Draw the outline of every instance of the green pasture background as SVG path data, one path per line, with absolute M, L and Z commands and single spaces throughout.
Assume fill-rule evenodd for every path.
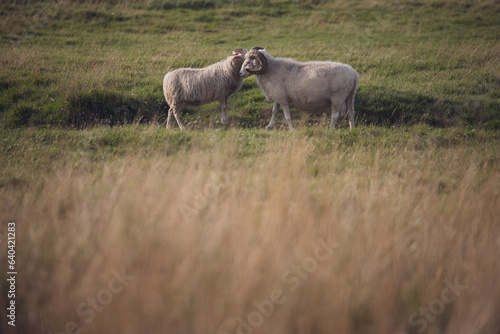
M 340 61 L 349 64 L 360 73 L 360 83 L 355 106 L 358 124 L 391 126 L 424 123 L 435 127 L 476 125 L 491 128 L 500 128 L 500 3 L 496 1 L 416 1 L 408 0 L 386 1 L 367 0 L 353 1 L 256 1 L 208 1 L 1 1 L 0 9 L 0 126 L 4 128 L 35 126 L 87 127 L 98 124 L 113 125 L 136 122 L 164 123 L 168 108 L 162 95 L 162 80 L 165 73 L 180 67 L 203 67 L 229 56 L 234 48 L 266 47 L 273 56 L 294 58 L 301 61 L 314 60 Z M 262 127 L 269 121 L 272 104 L 266 101 L 256 83 L 255 77 L 250 77 L 230 100 L 230 127 Z M 218 127 L 221 119 L 218 102 L 196 108 L 184 108 L 183 117 L 191 128 Z M 317 124 L 327 126 L 329 114 L 325 111 L 310 113 L 293 108 L 292 118 L 299 127 Z M 348 122 L 344 119 L 339 126 L 346 127 Z M 284 126 L 281 113 L 279 123 Z

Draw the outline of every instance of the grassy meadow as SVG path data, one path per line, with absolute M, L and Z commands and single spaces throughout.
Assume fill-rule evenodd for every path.
M 238 333 L 439 334 L 500 334 L 500 62 L 500 4 L 496 1 L 315 1 L 83 1 L 75 2 L 0 1 L 0 215 L 2 220 L 0 264 L 1 333 Z M 360 86 L 355 104 L 357 127 L 350 132 L 346 118 L 335 131 L 328 131 L 329 115 L 321 111 L 310 113 L 291 108 L 295 131 L 288 131 L 281 113 L 277 120 L 277 130 L 264 130 L 272 111 L 252 77 L 245 79 L 242 89 L 230 98 L 229 126 L 221 125 L 218 103 L 182 110 L 188 132 L 164 129 L 167 109 L 161 90 L 163 74 L 178 67 L 202 67 L 227 57 L 235 47 L 265 46 L 271 54 L 303 60 L 335 60 L 351 64 L 360 74 Z M 16 327 L 8 325 L 7 231 L 7 222 L 16 221 Z
M 499 51 L 498 42 L 500 36 L 499 5 L 497 1 L 421 1 L 395 0 L 388 3 L 381 1 L 312 1 L 206 1 L 121 1 L 119 5 L 98 1 L 88 4 L 48 2 L 25 5 L 1 5 L 0 13 L 0 126 L 5 127 L 61 125 L 80 128 L 98 124 L 112 125 L 134 122 L 164 122 L 167 108 L 161 90 L 163 77 L 168 71 L 181 67 L 202 67 L 226 58 L 236 47 L 264 46 L 272 55 L 302 60 L 333 60 L 350 64 L 360 73 L 360 84 L 356 104 L 358 123 L 384 125 L 412 124 L 422 122 L 438 127 L 483 124 L 499 127 L 500 89 Z M 253 77 L 246 79 L 241 91 L 230 99 L 230 123 L 238 127 L 262 127 L 269 119 L 271 106 L 264 98 Z M 217 126 L 220 116 L 215 103 L 195 110 L 186 108 L 183 117 L 191 128 Z M 319 111 L 315 116 L 292 109 L 294 122 L 305 126 L 316 124 L 323 114 Z

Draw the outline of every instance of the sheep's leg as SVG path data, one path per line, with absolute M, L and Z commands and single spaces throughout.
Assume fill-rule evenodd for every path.
M 221 110 L 222 114 L 221 121 L 222 124 L 227 124 L 228 122 L 227 112 L 228 110 L 228 103 L 227 99 L 225 99 L 220 101 L 221 106 Z
M 355 126 L 355 120 L 354 105 L 354 101 L 357 88 L 358 84 L 358 82 L 356 81 L 353 88 L 349 94 L 346 99 L 346 107 L 348 115 L 349 121 L 350 129 L 353 129 Z
M 354 110 L 352 109 L 351 108 L 348 112 L 349 123 L 351 131 L 353 128 L 354 130 L 355 124 Z
M 340 117 L 344 117 L 345 113 L 346 115 L 347 106 L 345 102 L 342 106 L 340 113 Z
M 333 102 L 332 105 L 332 113 L 330 125 L 329 129 L 331 130 L 335 128 L 336 124 L 337 121 L 340 115 L 339 109 Z
M 348 115 L 350 128 L 352 130 L 355 126 L 355 117 L 353 105 L 353 98 L 349 98 L 349 96 L 346 101 L 346 107 Z
M 279 109 L 279 105 L 278 103 L 274 103 L 272 110 L 272 117 L 270 122 L 266 128 L 268 128 L 269 129 L 274 127 L 274 125 L 276 114 Z
M 178 124 L 180 129 L 184 131 L 186 130 L 180 118 L 180 112 L 181 108 L 177 105 L 173 105 L 170 110 L 172 110 L 172 114 L 173 113 Z
M 289 107 L 288 105 L 282 105 L 282 107 L 284 114 L 286 120 L 289 126 L 290 131 L 295 129 L 293 128 L 290 114 Z
M 171 128 L 171 124 L 172 114 L 173 116 L 172 108 L 169 108 L 168 113 L 167 119 L 167 123 L 166 128 L 169 129 Z

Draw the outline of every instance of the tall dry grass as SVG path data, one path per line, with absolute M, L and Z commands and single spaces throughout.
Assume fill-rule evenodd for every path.
M 178 157 L 130 155 L 104 162 L 99 168 L 85 165 L 62 168 L 48 175 L 17 201 L 1 201 L 4 212 L 10 212 L 18 227 L 18 331 L 24 333 L 257 333 L 465 333 L 500 333 L 500 245 L 499 202 L 500 176 L 497 160 L 487 159 L 479 147 L 429 147 L 424 150 L 411 143 L 368 149 L 360 146 L 319 152 L 312 140 L 302 136 L 287 136 L 268 143 L 260 157 L 238 157 L 236 143 L 207 150 L 193 148 Z M 13 329 L 3 324 L 5 333 Z

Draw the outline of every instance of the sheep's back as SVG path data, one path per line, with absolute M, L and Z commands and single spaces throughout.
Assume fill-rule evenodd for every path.
M 164 79 L 164 91 L 166 100 L 169 104 L 174 102 L 195 105 L 203 104 L 219 100 L 230 95 L 240 88 L 243 80 L 226 69 L 223 61 L 202 69 L 183 68 L 172 71 L 167 74 Z
M 341 99 L 346 97 L 354 86 L 357 79 L 357 72 L 349 66 L 341 63 L 331 62 L 307 62 L 301 63 L 295 60 L 279 59 L 274 65 L 276 67 L 269 66 L 271 70 L 269 74 L 258 79 L 259 84 L 268 100 L 280 103 L 291 103 L 305 109 L 318 109 L 330 107 L 332 99 L 338 98 Z

